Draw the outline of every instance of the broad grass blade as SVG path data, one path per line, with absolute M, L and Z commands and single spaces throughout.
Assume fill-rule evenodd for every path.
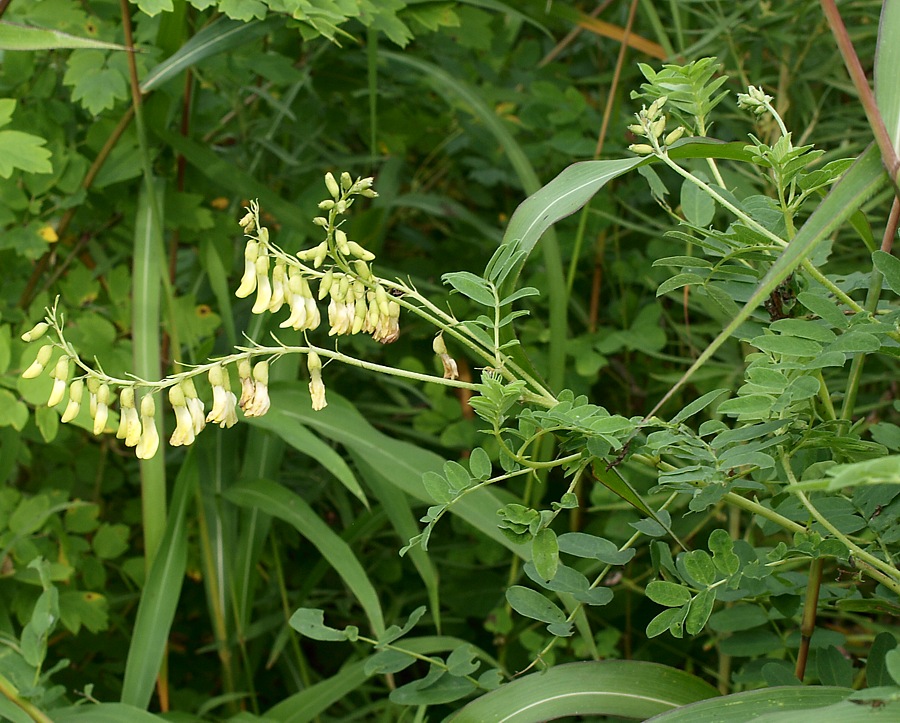
M 146 93 L 158 87 L 184 70 L 209 57 L 230 51 L 264 35 L 276 27 L 283 25 L 284 20 L 274 15 L 263 21 L 241 22 L 221 16 L 198 32 L 174 54 L 148 72 L 141 84 L 141 91 Z
M 480 723 L 487 721 L 510 723 L 537 723 L 566 716 L 583 715 L 610 716 L 643 720 L 680 706 L 718 696 L 718 691 L 703 680 L 683 671 L 655 663 L 632 661 L 603 661 L 566 664 L 520 678 L 471 702 L 448 719 L 448 723 Z
M 900 68 L 900 2 L 883 2 L 874 67 L 874 91 L 877 105 L 885 124 L 894 150 L 900 153 L 900 82 L 898 82 L 898 68 Z
M 289 418 L 293 418 L 324 436 L 344 445 L 353 455 L 365 459 L 368 464 L 380 470 L 386 479 L 415 499 L 430 505 L 435 502 L 428 494 L 422 484 L 422 475 L 428 471 L 441 472 L 445 460 L 436 454 L 407 442 L 391 438 L 374 428 L 349 402 L 332 392 L 328 392 L 328 406 L 320 411 L 312 411 L 307 390 L 298 383 L 270 384 L 272 409 L 280 409 Z M 497 528 L 496 510 L 509 502 L 521 501 L 502 489 L 481 489 L 466 496 L 452 507 L 451 511 L 483 533 L 495 540 L 526 560 L 530 558 L 530 546 L 516 544 L 507 539 Z M 259 420 L 253 418 L 249 423 L 254 424 Z
M 122 703 L 103 703 L 95 705 L 85 704 L 62 709 L 54 709 L 52 713 L 54 723 L 160 723 L 163 719 L 135 706 Z
M 76 36 L 56 30 L 32 27 L 5 22 L 0 22 L 0 51 L 34 51 L 64 49 L 94 49 L 127 51 L 126 46 Z
M 282 486 L 269 480 L 241 481 L 224 492 L 224 499 L 246 508 L 256 508 L 291 525 L 314 545 L 340 576 L 359 601 L 365 612 L 373 632 L 379 636 L 384 630 L 384 619 L 377 593 L 361 563 L 347 543 L 329 527 L 301 497 Z
M 658 716 L 651 719 L 660 723 L 712 723 L 724 720 L 750 720 L 765 716 L 768 721 L 768 714 L 782 713 L 790 720 L 799 720 L 796 716 L 800 713 L 822 708 L 842 701 L 853 691 L 846 688 L 791 685 L 743 692 L 692 704 Z M 850 710 L 864 708 L 868 721 L 874 711 L 870 706 L 848 704 Z M 815 719 L 820 720 L 847 721 L 845 717 L 822 717 L 824 710 Z
M 193 454 L 189 452 L 176 481 L 171 507 L 163 537 L 146 579 L 138 609 L 126 663 L 121 702 L 146 710 L 152 695 L 155 681 L 160 669 L 183 582 L 187 558 L 186 512 L 199 480 Z

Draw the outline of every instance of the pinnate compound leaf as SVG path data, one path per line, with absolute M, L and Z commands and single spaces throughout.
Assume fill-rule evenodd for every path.
M 402 628 L 396 625 L 392 625 L 387 628 L 383 634 L 379 636 L 378 643 L 376 647 L 380 648 L 393 642 L 405 635 L 417 624 L 426 611 L 426 606 L 420 606 L 413 611 Z
M 354 626 L 347 626 L 343 631 L 324 625 L 324 611 L 320 609 L 300 608 L 289 618 L 289 625 L 302 635 L 318 641 L 352 641 L 357 639 L 359 629 Z
M 442 280 L 459 292 L 479 304 L 491 307 L 495 306 L 495 295 L 489 282 L 469 272 L 454 272 L 442 275 Z
M 673 608 L 681 606 L 690 602 L 692 597 L 690 590 L 685 586 L 670 582 L 661 580 L 656 580 L 649 583 L 646 588 L 646 596 L 658 604 Z
M 543 528 L 535 535 L 532 544 L 532 560 L 538 574 L 545 580 L 551 580 L 555 577 L 559 564 L 559 547 L 556 533 L 552 529 Z
M 514 585 L 509 588 L 506 593 L 506 598 L 511 607 L 522 616 L 550 624 L 565 622 L 566 616 L 562 610 L 545 596 L 537 591 L 522 586 Z

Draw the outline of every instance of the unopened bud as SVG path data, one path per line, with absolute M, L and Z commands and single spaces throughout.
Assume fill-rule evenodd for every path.
M 682 126 L 680 126 L 672 131 L 665 137 L 664 141 L 664 145 L 668 146 L 674 143 L 680 139 L 684 134 L 686 129 Z
M 375 256 L 373 253 L 365 249 L 357 243 L 353 241 L 348 242 L 349 253 L 356 257 L 365 261 L 370 261 L 374 260 Z
M 648 144 L 633 144 L 627 148 L 638 155 L 651 155 L 654 151 L 653 147 Z
M 30 330 L 21 336 L 21 339 L 26 342 L 32 342 L 42 337 L 49 328 L 49 324 L 43 321 L 38 323 Z
M 334 176 L 330 171 L 325 176 L 325 184 L 329 192 L 336 201 L 341 196 L 341 190 Z
M 348 191 L 352 187 L 353 183 L 351 176 L 348 172 L 343 172 L 340 179 L 342 190 Z

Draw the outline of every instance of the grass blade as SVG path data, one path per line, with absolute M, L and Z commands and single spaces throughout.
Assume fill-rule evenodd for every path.
M 229 501 L 246 508 L 256 508 L 291 525 L 315 546 L 340 576 L 359 601 L 365 612 L 374 633 L 379 636 L 384 630 L 384 619 L 377 593 L 366 572 L 353 551 L 337 534 L 328 527 L 308 504 L 298 495 L 271 480 L 241 481 L 224 492 L 223 497 Z
M 121 703 L 102 703 L 95 705 L 84 705 L 72 706 L 61 710 L 57 709 L 52 711 L 54 723 L 160 723 L 161 718 L 137 707 Z
M 471 702 L 447 720 L 453 723 L 479 723 L 486 720 L 501 723 L 534 723 L 572 715 L 600 715 L 642 719 L 694 702 L 718 696 L 718 691 L 703 680 L 683 671 L 655 663 L 632 661 L 603 661 L 566 664 L 520 678 Z
M 784 713 L 795 720 L 797 713 L 830 705 L 844 700 L 852 691 L 846 688 L 796 685 L 798 686 L 783 686 L 743 692 L 692 704 L 657 717 L 652 720 L 662 723 L 711 723 L 724 720 L 750 720 L 771 713 Z M 874 711 L 866 706 L 854 706 L 863 709 L 870 715 Z M 847 718 L 840 717 L 831 719 L 843 721 Z
M 76 49 L 129 50 L 126 46 L 75 36 L 56 30 L 32 27 L 1 21 L 0 26 L 0 51 L 35 51 L 61 49 Z
M 897 68 L 900 68 L 900 43 L 897 42 L 900 37 L 900 4 L 893 2 L 885 2 L 882 7 L 874 69 L 874 91 L 877 105 L 885 124 L 890 140 L 896 152 L 900 153 L 900 84 L 897 80 Z
M 141 91 L 146 93 L 160 86 L 186 69 L 211 56 L 227 52 L 264 35 L 274 28 L 283 25 L 283 20 L 275 15 L 263 21 L 244 22 L 233 20 L 221 16 L 198 32 L 174 54 L 148 72 L 141 84 Z
M 329 391 L 328 407 L 315 413 L 311 408 L 309 395 L 304 385 L 297 383 L 270 384 L 272 404 L 269 414 L 279 408 L 286 417 L 293 418 L 324 436 L 341 444 L 353 455 L 363 459 L 371 466 L 389 472 L 386 476 L 390 483 L 404 491 L 414 499 L 430 505 L 435 503 L 422 486 L 422 475 L 427 471 L 441 472 L 445 460 L 437 454 L 404 441 L 394 439 L 377 430 L 346 400 Z M 454 505 L 450 510 L 480 531 L 506 547 L 525 560 L 530 559 L 530 547 L 513 543 L 501 533 L 497 526 L 496 510 L 508 502 L 521 501 L 499 487 L 471 493 Z
M 144 710 L 149 705 L 156 677 L 160 668 L 181 590 L 187 562 L 186 512 L 198 481 L 198 473 L 193 454 L 189 453 L 176 480 L 171 507 L 163 537 L 148 574 L 138 609 L 126 663 L 121 702 Z

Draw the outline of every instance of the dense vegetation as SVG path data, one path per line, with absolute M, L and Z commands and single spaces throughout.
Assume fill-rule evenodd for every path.
M 900 264 L 891 253 L 898 222 L 900 3 L 812 2 L 606 2 L 591 10 L 570 2 L 296 0 L 14 0 L 0 3 L 0 474 L 0 718 L 15 721 L 114 721 L 543 720 L 577 714 L 698 721 L 764 718 L 896 719 L 900 672 L 894 622 L 900 610 L 900 424 L 896 385 L 900 330 Z

